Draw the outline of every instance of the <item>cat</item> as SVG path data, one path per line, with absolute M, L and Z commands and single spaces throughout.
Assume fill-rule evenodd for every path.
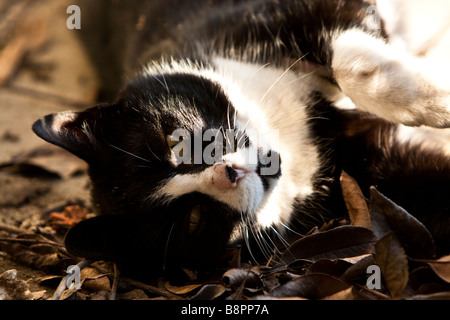
M 227 247 L 241 245 L 249 259 L 262 262 L 270 256 L 275 248 L 285 247 L 299 235 L 333 217 L 347 216 L 338 178 L 343 170 L 355 178 L 366 195 L 372 185 L 421 220 L 433 234 L 437 245 L 445 249 L 450 248 L 450 202 L 448 198 L 450 175 L 449 152 L 438 141 L 449 141 L 444 131 L 417 126 L 449 127 L 450 123 L 450 106 L 444 78 L 431 77 L 430 63 L 389 46 L 387 32 L 370 24 L 367 10 L 375 2 L 359 0 L 264 0 L 239 2 L 233 5 L 218 4 L 211 7 L 200 28 L 185 33 L 190 35 L 180 54 L 149 63 L 119 94 L 114 102 L 97 105 L 84 111 L 58 113 L 45 116 L 34 123 L 33 131 L 44 140 L 66 149 L 87 162 L 92 183 L 92 200 L 98 216 L 81 222 L 68 231 L 65 241 L 68 252 L 81 257 L 116 261 L 134 275 L 140 275 L 176 272 L 180 267 L 205 268 L 219 264 Z M 434 131 L 438 144 L 427 144 L 428 131 Z

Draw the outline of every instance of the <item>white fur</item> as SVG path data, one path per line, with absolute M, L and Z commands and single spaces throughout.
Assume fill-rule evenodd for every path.
M 273 224 L 285 223 L 289 220 L 295 198 L 302 200 L 313 192 L 313 177 L 319 169 L 319 158 L 317 148 L 309 138 L 308 129 L 305 123 L 307 116 L 305 109 L 308 102 L 307 94 L 311 91 L 310 83 L 304 74 L 297 74 L 292 71 L 251 64 L 216 57 L 214 61 L 219 73 L 232 81 L 224 85 L 229 98 L 237 111 L 237 121 L 236 126 L 241 129 L 250 128 L 257 132 L 260 141 L 262 137 L 272 150 L 278 151 L 281 156 L 281 170 L 282 174 L 277 184 L 256 213 L 257 220 L 261 225 L 266 227 Z M 277 136 L 272 133 L 277 132 Z

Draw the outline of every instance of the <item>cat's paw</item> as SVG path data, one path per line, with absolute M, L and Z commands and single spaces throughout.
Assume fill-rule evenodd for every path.
M 333 55 L 332 66 L 334 77 L 342 90 L 355 104 L 358 108 L 375 114 L 387 120 L 412 126 L 426 125 L 434 127 L 450 127 L 450 66 L 437 63 L 431 60 L 418 58 L 387 44 L 381 39 L 374 37 L 355 29 L 344 32 L 336 38 L 333 44 Z

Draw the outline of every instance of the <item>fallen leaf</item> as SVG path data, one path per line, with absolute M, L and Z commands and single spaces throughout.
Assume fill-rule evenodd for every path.
M 434 261 L 429 261 L 428 263 L 432 269 L 440 278 L 448 283 L 450 283 L 450 255 L 448 255 L 440 258 Z
M 125 300 L 145 300 L 149 299 L 148 295 L 146 294 L 144 290 L 140 289 L 134 289 L 128 292 L 120 294 L 120 299 Z
M 408 299 L 409 300 L 450 300 L 450 291 L 445 291 L 447 292 L 441 292 L 429 294 L 416 295 Z
M 429 232 L 423 224 L 405 210 L 386 197 L 376 190 L 373 186 L 370 191 L 370 211 L 372 219 L 373 232 L 379 240 L 392 231 L 393 231 L 403 247 L 407 255 L 414 258 L 433 258 L 435 255 L 435 247 L 433 238 Z
M 404 250 L 396 236 L 391 232 L 386 235 L 377 242 L 375 246 L 376 250 L 375 259 L 376 263 L 380 268 L 386 283 L 386 286 L 394 299 L 401 299 L 403 291 L 406 287 L 409 278 L 408 263 L 407 257 Z
M 349 285 L 337 278 L 324 274 L 311 274 L 302 276 L 288 282 L 273 290 L 272 294 L 275 297 L 301 297 L 309 299 L 321 299 L 339 292 L 348 289 Z
M 181 286 L 174 286 L 169 283 L 170 282 L 166 282 L 165 285 L 166 290 L 168 290 L 168 291 L 176 294 L 181 295 L 187 294 L 197 289 L 202 286 L 204 285 L 200 283 L 198 284 L 193 284 Z
M 307 269 L 306 274 L 317 273 L 322 273 L 337 277 L 340 277 L 352 264 L 343 260 L 337 259 L 322 259 L 315 262 Z
M 240 268 L 232 268 L 225 272 L 222 277 L 226 285 L 227 285 L 231 288 L 235 288 L 239 287 L 244 283 L 246 288 L 258 288 L 262 287 L 262 283 L 260 277 L 258 273 L 254 268 L 250 269 Z
M 52 228 L 57 230 L 61 228 L 61 226 L 69 227 L 74 225 L 87 218 L 87 217 L 90 212 L 86 209 L 77 205 L 70 205 L 66 206 L 62 212 L 52 212 L 49 216 L 50 224 Z
M 324 300 L 354 300 L 355 298 L 355 297 L 353 293 L 353 289 L 354 288 L 350 287 L 346 289 L 338 292 L 329 296 L 325 297 Z
M 370 229 L 372 228 L 371 220 L 368 206 L 367 201 L 355 179 L 343 171 L 340 178 L 340 181 L 343 197 L 349 214 L 351 225 L 363 227 Z
M 191 297 L 191 300 L 213 300 L 221 296 L 227 289 L 226 287 L 220 284 L 206 284 L 200 289 L 198 293 Z
M 0 300 L 35 300 L 39 299 L 43 297 L 46 291 L 45 290 L 34 292 L 30 291 L 27 283 L 23 280 L 18 279 L 18 274 L 15 269 L 11 269 L 4 272 L 0 275 Z
M 375 239 L 371 230 L 362 227 L 352 226 L 342 226 L 328 231 L 315 233 L 304 237 L 296 241 L 282 254 L 281 259 L 283 263 L 288 264 L 299 259 L 306 259 L 316 261 L 323 258 L 330 259 L 335 259 L 352 257 L 374 252 L 374 247 Z
M 367 255 L 362 259 L 358 261 L 351 266 L 347 268 L 340 278 L 346 281 L 355 281 L 368 278 L 367 277 L 367 269 L 370 265 L 374 265 L 376 263 L 374 257 L 374 255 Z

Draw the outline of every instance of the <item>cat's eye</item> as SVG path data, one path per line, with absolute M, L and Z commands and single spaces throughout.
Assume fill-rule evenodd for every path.
M 166 139 L 167 144 L 171 149 L 180 143 L 184 140 L 183 137 L 179 137 L 179 140 L 175 140 L 173 136 L 172 135 L 168 135 L 167 134 Z
M 188 230 L 189 228 L 189 233 L 194 233 L 192 232 L 196 231 L 200 224 L 202 214 L 201 209 L 202 208 L 198 205 L 193 207 L 190 213 L 189 219 L 189 223 Z
M 178 137 L 178 139 L 174 138 L 173 135 L 168 135 L 167 134 L 166 139 L 167 144 L 172 151 L 176 152 L 179 157 L 183 157 L 184 153 L 183 151 L 184 147 L 184 144 L 182 144 L 185 140 L 183 136 Z

